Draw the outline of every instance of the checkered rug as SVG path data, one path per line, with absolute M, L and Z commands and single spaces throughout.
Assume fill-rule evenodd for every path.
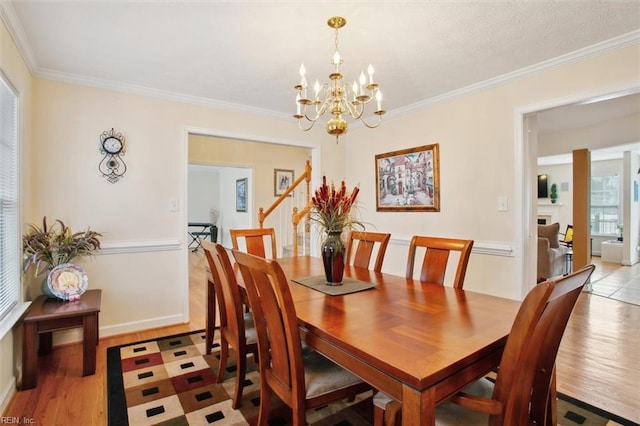
M 259 377 L 256 366 L 250 354 L 241 405 L 237 411 L 231 408 L 231 399 L 235 386 L 235 359 L 232 351 L 223 383 L 215 383 L 219 362 L 218 354 L 219 342 L 217 331 L 214 340 L 214 347 L 210 355 L 205 354 L 205 333 L 200 331 L 107 349 L 108 426 L 123 426 L 164 425 L 168 426 L 197 425 L 257 425 L 259 405 Z M 342 401 L 308 412 L 307 418 L 314 426 L 347 425 L 370 425 L 373 409 L 369 392 L 361 395 L 352 402 Z M 288 407 L 278 400 L 273 399 L 269 425 L 290 425 L 290 412 Z
M 237 411 L 231 408 L 231 396 L 235 388 L 235 362 L 232 351 L 223 383 L 215 383 L 219 361 L 218 356 L 218 334 L 214 338 L 214 347 L 210 355 L 205 354 L 205 335 L 202 330 L 143 342 L 108 348 L 107 357 L 108 426 L 128 426 L 160 425 L 169 426 L 220 425 L 256 425 L 259 406 L 259 376 L 251 355 L 248 360 L 248 368 L 241 406 Z M 371 426 L 372 414 L 371 392 L 366 392 L 352 402 L 340 401 L 307 413 L 308 422 L 315 426 Z M 637 424 L 596 409 L 579 401 L 560 395 L 558 406 L 558 421 L 562 426 L 583 425 L 633 425 Z M 290 424 L 290 411 L 284 404 L 273 398 L 269 426 L 285 426 Z M 485 419 L 477 424 L 487 424 Z

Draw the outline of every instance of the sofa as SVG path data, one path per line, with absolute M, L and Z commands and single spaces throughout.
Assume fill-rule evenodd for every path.
M 555 223 L 548 225 L 538 225 L 537 252 L 537 277 L 539 282 L 549 278 L 565 274 L 567 261 L 566 256 L 568 248 L 560 245 L 558 236 L 559 232 L 559 223 Z

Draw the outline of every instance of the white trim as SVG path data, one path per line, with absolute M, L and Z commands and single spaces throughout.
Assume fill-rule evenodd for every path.
M 475 241 L 472 249 L 472 253 L 496 256 L 514 257 L 514 244 L 511 243 L 480 241 Z M 392 235 L 389 242 L 390 244 L 395 245 L 408 247 L 412 237 L 403 235 Z
M 0 401 L 0 413 L 4 413 L 7 407 L 13 396 L 17 392 L 16 380 L 15 376 L 11 376 L 11 379 L 7 381 L 5 388 L 2 391 Z
M 26 311 L 30 305 L 32 301 L 29 301 L 16 304 L 0 322 L 0 341 L 11 331 L 14 326 L 19 320 Z
M 640 39 L 640 29 L 596 44 L 582 49 L 514 71 L 480 82 L 435 96 L 429 98 L 425 100 L 403 107 L 394 109 L 386 114 L 387 119 L 403 115 L 411 111 L 431 106 L 453 99 L 461 97 L 497 86 L 509 82 L 529 77 L 541 72 L 579 61 L 587 58 L 593 56 L 638 42 Z
M 168 240 L 166 241 L 123 241 L 103 242 L 101 245 L 101 249 L 95 254 L 102 255 L 129 253 L 155 252 L 162 251 L 171 251 L 180 250 L 182 247 L 182 241 L 176 240 Z
M 186 314 L 177 314 L 168 316 L 149 319 L 100 327 L 99 332 L 100 338 L 136 332 L 143 330 L 147 330 L 179 324 L 189 323 Z M 53 346 L 58 346 L 73 343 L 81 342 L 83 337 L 81 328 L 76 328 L 64 331 L 54 334 L 53 339 Z
M 7 1 L 0 1 L 0 17 L 4 22 L 26 64 L 33 75 L 42 78 L 121 92 L 153 97 L 236 111 L 290 119 L 290 114 L 268 110 L 173 92 L 89 77 L 75 74 L 61 72 L 38 67 L 37 62 L 24 31 L 11 3 Z M 389 119 L 445 101 L 533 75 L 541 71 L 552 69 L 596 55 L 635 43 L 640 40 L 640 30 L 636 30 L 566 54 L 449 92 L 434 96 L 416 103 L 389 111 L 386 116 Z M 353 127 L 358 127 L 355 122 Z

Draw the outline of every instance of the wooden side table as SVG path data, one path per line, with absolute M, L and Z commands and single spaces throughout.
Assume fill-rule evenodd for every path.
M 84 293 L 79 300 L 70 302 L 49 298 L 43 295 L 36 298 L 23 320 L 23 374 L 21 390 L 30 389 L 37 386 L 37 356 L 50 353 L 52 349 L 52 332 L 65 329 L 83 327 L 83 376 L 94 375 L 96 366 L 96 347 L 98 343 L 99 334 L 98 330 L 101 299 L 101 289 L 93 289 Z M 40 335 L 39 349 L 36 353 L 38 335 Z

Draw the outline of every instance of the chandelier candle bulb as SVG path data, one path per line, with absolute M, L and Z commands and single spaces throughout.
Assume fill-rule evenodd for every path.
M 376 95 L 377 105 L 377 111 L 381 111 L 382 110 L 381 105 L 382 96 L 381 91 L 378 90 Z
M 371 86 L 374 82 L 373 78 L 374 70 L 373 66 L 370 64 L 369 63 L 368 70 L 369 79 L 369 83 Z

